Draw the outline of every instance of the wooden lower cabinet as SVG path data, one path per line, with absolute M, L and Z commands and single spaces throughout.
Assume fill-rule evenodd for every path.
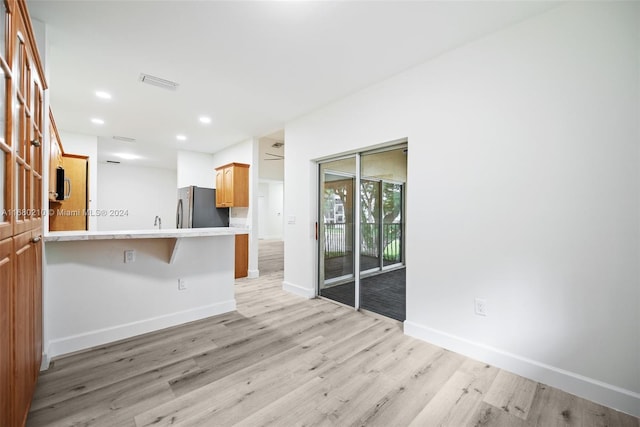
M 12 346 L 6 344 L 11 342 L 13 325 L 12 318 L 12 299 L 13 255 L 13 238 L 8 238 L 0 241 L 0 341 L 3 345 L 0 345 L 0 426 L 8 426 L 12 425 L 11 419 L 12 407 L 12 392 L 11 388 L 12 370 L 12 359 L 13 355 Z
M 13 242 L 12 259 L 9 264 L 13 264 L 13 279 L 8 283 L 12 283 L 11 314 L 9 321 L 12 338 L 11 368 L 8 384 L 11 384 L 10 394 L 11 398 L 10 407 L 11 421 L 2 425 L 10 425 L 20 426 L 25 424 L 36 382 L 41 362 L 42 348 L 42 268 L 41 264 L 42 250 L 41 230 L 36 230 L 23 233 L 12 238 Z
M 249 253 L 248 244 L 248 234 L 239 234 L 235 236 L 235 278 L 240 278 L 248 276 L 248 251 Z

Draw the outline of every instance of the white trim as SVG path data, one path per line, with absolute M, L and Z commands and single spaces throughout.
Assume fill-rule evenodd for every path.
M 625 389 L 575 373 L 480 343 L 469 340 L 418 324 L 407 320 L 404 324 L 404 330 L 405 334 L 506 370 L 538 382 L 560 389 L 564 391 L 640 418 L 640 393 Z
M 248 278 L 258 278 L 259 276 L 259 270 L 257 269 L 253 270 L 248 270 Z
M 46 366 L 43 359 L 43 368 L 48 368 L 49 361 L 54 357 L 86 349 L 142 334 L 225 313 L 236 310 L 236 299 L 173 313 L 115 326 L 61 338 L 49 341 L 46 346 Z
M 283 281 L 282 284 L 282 288 L 283 290 L 296 295 L 301 296 L 305 298 L 311 299 L 316 297 L 315 291 L 313 289 L 302 287 L 298 285 L 293 284 L 289 282 Z

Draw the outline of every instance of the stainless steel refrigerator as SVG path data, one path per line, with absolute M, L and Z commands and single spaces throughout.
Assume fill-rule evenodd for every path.
M 229 208 L 216 208 L 215 203 L 215 189 L 193 186 L 178 188 L 178 202 L 176 216 L 176 228 L 229 227 Z

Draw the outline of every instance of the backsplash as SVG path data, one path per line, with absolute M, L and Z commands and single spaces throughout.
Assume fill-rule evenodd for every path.
M 236 207 L 235 209 L 233 206 L 230 210 L 230 217 L 229 219 L 230 223 L 230 227 L 245 228 L 250 228 L 251 225 L 248 217 L 249 213 L 249 208 L 245 207 Z

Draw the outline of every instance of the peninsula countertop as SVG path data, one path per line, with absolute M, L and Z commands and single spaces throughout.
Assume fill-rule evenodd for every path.
M 207 237 L 224 236 L 240 234 L 248 234 L 250 230 L 246 228 L 228 227 L 214 227 L 210 228 L 169 229 L 124 230 L 108 231 L 70 231 L 50 232 L 44 236 L 44 242 L 51 242 L 79 241 L 98 240 L 113 240 L 136 239 L 161 239 L 172 238 L 176 239 L 200 237 Z

